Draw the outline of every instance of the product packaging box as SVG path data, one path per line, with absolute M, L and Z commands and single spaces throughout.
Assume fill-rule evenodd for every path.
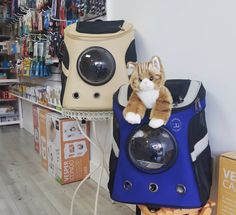
M 49 174 L 56 178 L 57 181 L 62 184 L 66 184 L 77 181 L 82 180 L 89 172 L 90 148 L 89 142 L 88 142 L 79 129 L 76 121 L 72 119 L 65 119 L 60 115 L 53 113 L 48 113 L 47 116 L 47 134 L 48 156 L 48 170 Z M 89 124 L 87 123 L 82 125 L 82 129 L 89 135 Z
M 39 153 L 40 149 L 39 148 L 39 114 L 38 110 L 39 112 L 39 107 L 35 105 L 33 105 L 33 125 L 34 137 L 34 141 L 35 151 Z
M 50 175 L 54 178 L 56 178 L 56 172 L 58 171 L 57 164 L 59 161 L 59 153 L 58 149 L 60 142 L 60 136 L 59 132 L 56 132 L 57 129 L 59 129 L 58 121 L 63 118 L 62 117 L 62 116 L 56 113 L 52 113 L 54 112 L 47 114 L 46 124 L 47 128 L 47 142 L 48 160 L 48 171 Z
M 47 143 L 47 136 L 46 121 L 47 113 L 51 112 L 50 111 L 45 109 L 39 109 L 39 146 L 40 150 L 41 162 L 42 166 L 47 170 L 48 170 L 48 160 Z
M 230 152 L 228 153 L 223 154 L 220 156 L 219 169 L 219 173 L 218 192 L 217 213 L 217 215 L 235 215 L 236 213 L 236 152 Z

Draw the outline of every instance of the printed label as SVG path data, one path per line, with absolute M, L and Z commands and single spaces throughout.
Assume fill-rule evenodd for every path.
M 172 119 L 170 123 L 171 127 L 172 130 L 176 132 L 179 132 L 181 130 L 182 126 L 181 120 L 177 118 L 173 118 L 175 119 Z
M 223 168 L 224 177 L 223 182 L 223 187 L 228 190 L 230 190 L 234 192 L 236 192 L 236 172 Z
M 84 156 L 87 151 L 86 142 L 84 141 L 78 141 L 80 142 L 69 143 L 65 144 L 64 149 L 64 156 L 66 160 L 70 158 L 74 158 Z

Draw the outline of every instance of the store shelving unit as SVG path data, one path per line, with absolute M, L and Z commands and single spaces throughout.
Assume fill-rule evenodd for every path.
M 0 70 L 9 70 L 14 68 L 4 68 L 0 67 Z
M 6 67 L 0 66 L 0 73 L 2 73 L 6 74 L 6 78 L 2 79 L 0 79 L 0 108 L 6 108 L 6 110 L 2 110 L 1 114 L 0 115 L 0 126 L 19 124 L 21 128 L 22 126 L 22 120 L 21 101 L 16 97 L 9 96 L 9 86 L 15 83 L 19 82 L 17 74 L 13 73 L 12 72 L 13 67 Z M 0 60 L 6 59 L 10 61 L 15 59 L 15 54 L 12 54 L 8 55 L 8 53 L 4 51 L 3 53 L 1 50 L 0 55 Z M 0 42 L 3 42 L 8 40 L 12 37 L 5 35 L 0 35 Z M 12 109 L 8 114 L 7 108 Z
M 16 101 L 18 99 L 0 99 L 0 102 L 5 102 L 12 101 Z
M 0 114 L 0 126 L 9 125 L 19 124 L 20 126 L 21 127 L 22 127 L 22 123 L 21 110 L 21 104 L 19 100 L 17 99 L 15 100 L 6 101 L 4 100 L 0 100 L 0 106 L 2 103 L 6 104 L 6 102 L 10 105 L 11 103 L 11 105 L 16 107 L 17 111 L 15 113 L 11 114 Z M 15 104 L 12 104 L 13 103 Z
M 2 122 L 0 122 L 0 126 L 11 125 L 17 124 L 21 124 L 21 121 L 20 120 L 16 120 L 16 121 Z
M 29 99 L 22 96 L 18 95 L 13 92 L 10 92 L 10 94 L 18 98 L 19 99 L 21 99 L 28 102 L 39 106 L 45 108 L 49 110 L 51 110 L 58 113 L 62 113 L 62 111 L 55 108 L 44 105 Z
M 16 83 L 20 81 L 17 79 L 0 79 L 0 85 L 8 85 L 10 83 Z
M 11 98 L 0 98 L 0 107 L 3 106 L 9 105 L 10 107 L 14 107 L 15 111 L 14 113 L 8 113 L 0 114 L 0 126 L 19 124 L 21 128 L 22 126 L 22 121 L 21 106 L 21 102 L 20 100 L 21 99 L 9 97 Z M 2 87 L 7 87 L 12 83 L 16 83 L 17 81 L 17 79 L 9 80 L 7 80 L 3 79 L 5 80 L 0 80 L 0 89 L 1 91 Z M 6 91 L 6 88 L 5 89 Z

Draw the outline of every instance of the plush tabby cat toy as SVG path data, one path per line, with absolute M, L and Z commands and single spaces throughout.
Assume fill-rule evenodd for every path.
M 171 113 L 172 103 L 173 102 L 172 97 L 168 89 L 164 85 L 165 81 L 165 77 L 163 67 L 160 61 L 159 57 L 156 56 L 151 59 L 151 62 L 139 63 L 128 62 L 127 66 L 128 70 L 131 74 L 130 80 L 130 84 L 133 91 L 130 97 L 126 108 L 124 109 L 123 114 L 126 121 L 132 124 L 139 124 L 144 116 L 147 108 L 151 109 L 149 126 L 153 128 L 157 128 L 167 123 Z

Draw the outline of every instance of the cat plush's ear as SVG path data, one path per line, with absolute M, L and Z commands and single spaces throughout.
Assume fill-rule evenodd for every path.
M 129 77 L 133 72 L 135 68 L 136 64 L 137 63 L 132 62 L 128 62 L 127 65 L 127 72 Z
M 152 61 L 151 59 L 153 67 L 155 71 L 155 72 L 160 73 L 161 71 L 161 66 L 159 58 L 157 56 L 153 56 L 155 57 L 152 57 Z

